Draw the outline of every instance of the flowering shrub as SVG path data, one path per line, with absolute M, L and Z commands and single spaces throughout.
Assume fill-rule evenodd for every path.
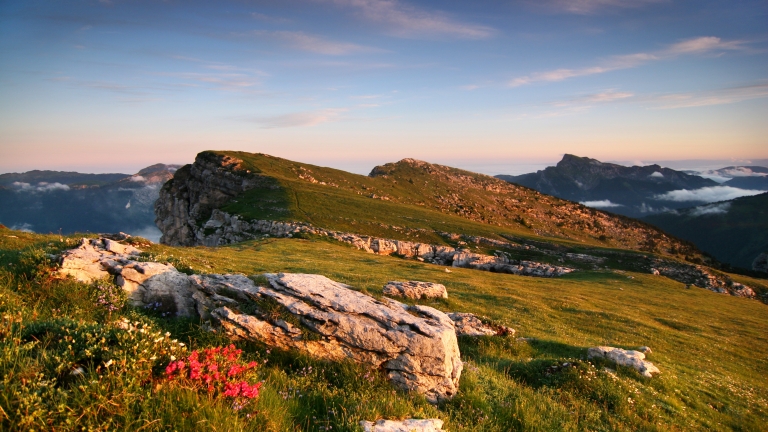
M 170 380 L 186 380 L 198 389 L 203 389 L 214 397 L 225 397 L 233 400 L 233 409 L 238 410 L 243 408 L 252 400 L 258 397 L 261 381 L 251 385 L 247 379 L 252 377 L 252 371 L 257 366 L 257 362 L 244 363 L 240 358 L 242 351 L 233 345 L 226 347 L 207 348 L 201 351 L 195 350 L 186 358 L 170 362 L 165 370 L 166 377 Z

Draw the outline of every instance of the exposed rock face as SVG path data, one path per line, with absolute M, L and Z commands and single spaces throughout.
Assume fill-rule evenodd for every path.
M 177 170 L 173 179 L 164 185 L 155 204 L 156 224 L 164 234 L 160 241 L 165 244 L 189 246 L 200 244 L 196 235 L 198 221 L 209 219 L 213 209 L 221 206 L 238 194 L 257 186 L 270 188 L 278 186 L 270 180 L 239 169 L 242 161 L 232 157 L 220 156 L 207 152 L 203 152 L 197 155 L 195 164 L 185 166 Z
M 715 274 L 709 269 L 703 266 L 686 264 L 663 260 L 656 260 L 653 265 L 657 272 L 664 276 L 683 283 L 693 285 L 719 293 L 728 294 L 739 297 L 752 298 L 756 297 L 755 293 L 752 288 L 732 280 L 726 275 L 719 275 Z
M 385 420 L 380 420 L 376 422 L 365 421 L 361 421 L 360 424 L 363 428 L 365 432 L 442 432 L 443 421 L 438 419 L 409 419 L 401 421 Z
M 612 347 L 603 346 L 593 347 L 588 349 L 588 358 L 606 358 L 620 365 L 634 368 L 644 376 L 650 379 L 655 374 L 660 372 L 658 368 L 650 362 L 645 360 L 645 354 L 639 351 L 628 350 Z
M 764 252 L 759 255 L 755 259 L 752 264 L 752 269 L 756 271 L 764 272 L 768 273 L 768 252 Z
M 408 306 L 392 300 L 380 301 L 319 275 L 280 274 L 268 276 L 271 287 L 255 286 L 249 279 L 239 276 L 199 276 L 196 281 L 206 293 L 212 295 L 211 313 L 230 334 L 241 338 L 257 340 L 285 349 L 299 349 L 319 357 L 333 360 L 350 359 L 383 368 L 392 382 L 400 388 L 423 393 L 432 403 L 456 395 L 462 366 L 453 323 L 444 313 L 426 306 Z M 300 321 L 300 326 L 270 317 L 268 313 L 258 310 L 266 300 L 278 303 Z M 240 307 L 249 301 L 255 311 L 249 314 L 237 312 L 236 308 L 220 297 L 235 298 Z M 306 336 L 308 332 L 321 336 L 310 338 Z
M 422 299 L 448 298 L 448 294 L 444 285 L 430 282 L 409 281 L 405 282 L 395 281 L 389 281 L 383 288 L 384 295 L 395 297 L 403 297 L 417 300 Z
M 178 316 L 195 316 L 217 323 L 232 337 L 253 340 L 284 349 L 297 349 L 327 360 L 350 359 L 384 369 L 392 383 L 402 389 L 422 393 L 433 403 L 456 395 L 462 366 L 454 325 L 447 314 L 426 306 L 410 306 L 388 299 L 380 301 L 320 275 L 288 274 L 265 274 L 268 284 L 260 287 L 247 277 L 239 275 L 184 275 L 169 265 L 134 261 L 139 250 L 107 239 L 84 240 L 80 247 L 63 253 L 60 273 L 88 281 L 111 275 L 127 292 L 133 306 L 152 306 Z
M 511 336 L 515 334 L 515 330 L 506 326 L 489 324 L 484 322 L 478 317 L 470 313 L 465 313 L 455 312 L 447 314 L 454 324 L 457 336 L 470 336 L 474 337 L 479 336 Z

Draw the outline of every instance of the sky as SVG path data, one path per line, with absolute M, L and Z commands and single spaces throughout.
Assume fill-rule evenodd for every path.
M 555 164 L 565 153 L 628 164 L 664 161 L 666 166 L 690 166 L 693 160 L 709 168 L 768 159 L 768 5 L 767 1 L 587 0 L 456 1 L 354 0 L 209 1 L 75 0 L 70 1 L 0 0 L 0 173 L 39 169 L 132 173 L 154 163 L 190 163 L 199 151 L 211 149 L 257 152 L 367 174 L 373 166 L 409 157 L 490 174 L 520 174 Z

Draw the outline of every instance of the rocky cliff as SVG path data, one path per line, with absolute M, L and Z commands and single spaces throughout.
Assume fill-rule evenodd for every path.
M 208 220 L 213 210 L 221 206 L 239 194 L 256 186 L 273 187 L 267 180 L 240 168 L 242 160 L 209 152 L 203 152 L 197 155 L 194 164 L 184 166 L 175 172 L 174 180 L 165 183 L 155 204 L 156 225 L 162 232 L 161 243 L 180 246 L 193 246 L 201 243 L 197 233 L 200 223 Z

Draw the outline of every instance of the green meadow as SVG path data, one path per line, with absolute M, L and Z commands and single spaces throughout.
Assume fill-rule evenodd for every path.
M 319 273 L 377 297 L 388 280 L 418 280 L 444 283 L 450 298 L 422 303 L 444 311 L 471 312 L 518 330 L 514 336 L 459 339 L 464 366 L 457 398 L 439 405 L 430 405 L 421 396 L 395 391 L 379 372 L 353 363 L 328 363 L 293 352 L 280 352 L 256 343 L 236 342 L 246 360 L 258 362 L 255 377 L 263 383 L 259 396 L 248 410 L 235 410 L 230 403 L 185 384 L 169 381 L 162 375 L 170 354 L 230 344 L 226 337 L 195 320 L 166 317 L 155 311 L 124 307 L 109 312 L 94 301 L 96 286 L 50 277 L 55 265 L 49 256 L 76 245 L 78 238 L 31 234 L 1 229 L 0 234 L 0 409 L 0 430 L 93 430 L 344 431 L 360 430 L 359 421 L 386 418 L 442 418 L 448 431 L 569 430 L 745 430 L 763 431 L 768 420 L 768 305 L 692 287 L 661 277 L 624 270 L 582 270 L 556 279 L 534 278 L 439 266 L 399 258 L 367 254 L 335 242 L 318 239 L 266 239 L 218 248 L 177 248 L 159 245 L 143 247 L 145 259 L 172 263 L 183 272 L 256 274 L 266 272 Z M 586 348 L 600 344 L 633 349 L 645 345 L 654 350 L 648 357 L 662 373 L 651 379 L 605 361 L 587 361 Z M 116 324 L 127 321 L 146 331 L 126 331 Z M 759 281 L 740 276 L 739 280 L 759 286 Z

